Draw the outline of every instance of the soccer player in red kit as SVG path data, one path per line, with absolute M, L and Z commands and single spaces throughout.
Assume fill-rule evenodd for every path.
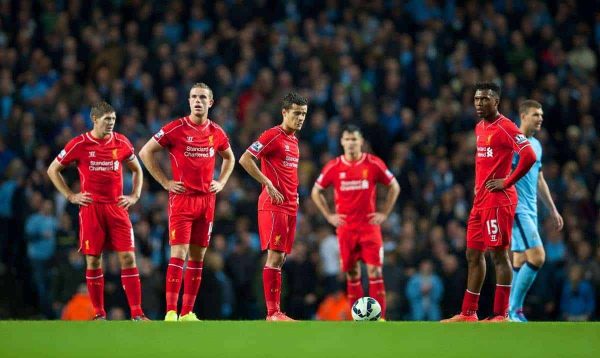
M 80 206 L 79 212 L 80 228 L 79 234 L 80 248 L 86 258 L 86 278 L 89 295 L 96 313 L 95 319 L 107 319 L 104 307 L 104 278 L 102 268 L 102 253 L 105 248 L 117 251 L 121 267 L 121 278 L 130 308 L 132 320 L 147 320 L 141 308 L 141 289 L 139 275 L 134 253 L 134 238 L 132 225 L 126 210 L 139 200 L 143 181 L 143 172 L 134 152 L 133 146 L 126 137 L 113 131 L 116 120 L 115 111 L 111 105 L 105 102 L 100 102 L 92 107 L 91 114 L 93 129 L 72 139 L 58 155 L 48 168 L 48 174 L 55 187 L 72 203 Z M 64 168 L 74 161 L 78 167 L 81 185 L 81 192 L 75 194 L 66 183 L 61 173 Z M 133 189 L 131 195 L 122 195 L 122 162 L 133 172 Z
M 169 193 L 169 243 L 171 247 L 170 258 L 166 275 L 166 310 L 165 321 L 198 321 L 193 309 L 201 281 L 204 256 L 210 241 L 215 207 L 216 194 L 221 191 L 232 173 L 235 159 L 226 134 L 222 128 L 208 118 L 208 112 L 214 103 L 212 90 L 205 83 L 197 83 L 190 89 L 189 96 L 190 115 L 169 122 L 146 143 L 140 152 L 140 157 L 149 172 Z M 159 165 L 156 156 L 164 147 L 169 153 L 173 179 L 169 179 Z M 217 154 L 223 158 L 219 179 L 213 179 Z M 183 275 L 184 288 L 181 311 L 177 314 L 179 294 Z M 184 276 L 183 271 L 184 263 L 189 254 Z
M 474 102 L 477 114 L 481 119 L 476 126 L 475 194 L 473 206 L 467 224 L 467 247 L 466 254 L 468 265 L 467 288 L 463 300 L 461 313 L 441 322 L 469 322 L 478 321 L 477 313 L 479 297 L 486 273 L 486 266 L 484 252 L 490 250 L 496 273 L 496 285 L 494 301 L 493 314 L 487 321 L 499 322 L 508 321 L 507 315 L 512 276 L 512 271 L 508 254 L 512 232 L 512 226 L 517 203 L 517 194 L 514 185 L 521 177 L 527 173 L 536 160 L 536 156 L 528 140 L 513 122 L 498 112 L 498 106 L 500 99 L 500 87 L 493 83 L 478 83 L 475 88 Z M 521 157 L 517 167 L 511 172 L 513 153 L 517 153 Z
M 298 186 L 298 170 L 299 154 L 298 141 L 294 133 L 300 130 L 306 117 L 308 105 L 307 99 L 294 92 L 290 92 L 283 98 L 282 113 L 283 120 L 281 124 L 265 131 L 247 150 L 240 158 L 239 162 L 249 174 L 263 186 L 258 203 L 258 224 L 262 250 L 267 250 L 267 258 L 263 273 L 263 284 L 267 313 L 267 321 L 294 321 L 280 311 L 281 269 L 285 258 L 291 251 L 295 236 L 296 219 L 299 202 L 297 190 Z M 261 160 L 261 168 L 256 164 L 255 159 Z
M 342 271 L 346 273 L 348 302 L 351 304 L 364 295 L 360 277 L 360 260 L 366 264 L 369 281 L 369 295 L 377 300 L 382 308 L 382 318 L 385 318 L 385 290 L 382 272 L 383 256 L 383 244 L 380 226 L 390 214 L 400 192 L 400 187 L 397 181 L 380 158 L 374 155 L 362 152 L 363 137 L 359 127 L 349 124 L 342 132 L 341 142 L 344 154 L 328 162 L 323 169 L 312 190 L 311 197 L 328 222 L 336 228 L 340 252 Z M 376 186 L 379 182 L 389 188 L 382 210 L 376 211 Z M 335 212 L 331 210 L 322 191 L 330 186 L 334 187 Z

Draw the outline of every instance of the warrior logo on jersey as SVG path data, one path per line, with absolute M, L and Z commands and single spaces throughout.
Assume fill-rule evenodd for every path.
M 258 140 L 251 145 L 251 147 L 254 151 L 259 152 L 264 146 Z
M 118 148 L 117 150 L 116 148 L 112 150 L 112 156 L 113 160 L 117 160 L 118 158 Z
M 486 141 L 486 145 L 490 145 L 492 136 L 491 134 L 489 135 L 488 136 Z
M 363 179 L 367 179 L 368 177 L 368 169 L 363 169 L 362 174 Z
M 210 135 L 208 138 L 209 145 L 213 145 L 214 143 L 213 139 L 213 135 Z

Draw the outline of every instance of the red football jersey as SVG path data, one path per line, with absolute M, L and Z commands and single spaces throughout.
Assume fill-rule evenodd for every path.
M 268 178 L 269 178 L 277 190 L 283 195 L 284 199 L 283 203 L 278 205 L 273 203 L 264 186 L 259 198 L 258 210 L 267 210 L 283 212 L 292 215 L 296 215 L 298 208 L 298 172 L 299 154 L 298 141 L 294 134 L 287 134 L 280 125 L 264 131 L 261 136 L 246 150 L 261 161 L 261 172 Z
M 80 177 L 81 192 L 91 193 L 93 202 L 102 203 L 116 203 L 122 194 L 123 180 L 121 162 L 131 161 L 135 158 L 133 146 L 127 138 L 121 134 L 114 132 L 106 139 L 97 139 L 92 136 L 90 131 L 70 140 L 56 158 L 59 163 L 65 166 L 76 161 Z
M 324 189 L 331 185 L 334 187 L 334 200 L 336 213 L 346 215 L 345 221 L 348 225 L 368 223 L 369 219 L 367 215 L 376 211 L 376 184 L 381 183 L 387 186 L 393 181 L 394 177 L 380 158 L 371 154 L 363 153 L 360 159 L 353 162 L 347 161 L 343 155 L 329 161 L 323 169 L 316 182 L 317 187 Z
M 209 188 L 214 176 L 215 160 L 216 153 L 226 150 L 230 147 L 227 135 L 221 127 L 209 120 L 204 125 L 196 125 L 188 116 L 169 122 L 159 131 L 153 137 L 161 146 L 168 149 L 172 170 L 173 180 L 183 182 L 186 189 L 184 194 L 189 195 L 210 193 Z
M 524 148 L 530 145 L 527 139 L 512 121 L 502 115 L 500 115 L 494 122 L 490 123 L 482 120 L 477 124 L 475 129 L 477 146 L 475 166 L 475 195 L 473 207 L 479 209 L 504 206 L 517 204 L 517 194 L 514 186 L 504 190 L 492 192 L 485 188 L 485 183 L 490 179 L 506 178 L 510 174 L 513 155 L 513 152 L 519 153 Z

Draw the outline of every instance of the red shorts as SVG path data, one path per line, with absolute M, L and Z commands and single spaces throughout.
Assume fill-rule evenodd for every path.
M 86 206 L 81 206 L 79 212 L 80 230 L 79 228 L 80 250 L 86 255 L 99 256 L 104 249 L 122 252 L 129 251 L 134 251 L 134 237 L 132 225 L 127 210 L 119 206 L 115 203 L 94 203 Z
M 509 249 L 512 233 L 512 228 L 516 207 L 515 205 L 481 209 L 472 209 L 467 224 L 467 247 L 473 249 L 484 251 L 487 249 Z
M 382 266 L 383 262 L 383 241 L 380 226 L 376 225 L 365 224 L 362 226 L 354 226 L 350 227 L 344 226 L 338 227 L 336 231 L 338 237 L 338 241 L 340 249 L 340 259 L 343 272 L 348 272 L 359 260 L 367 264 L 375 266 Z
M 208 247 L 212 230 L 215 206 L 216 195 L 213 194 L 209 195 L 170 195 L 168 215 L 169 219 L 169 245 L 191 244 L 203 247 Z
M 291 251 L 295 237 L 296 223 L 296 215 L 291 215 L 281 212 L 260 210 L 258 213 L 258 222 L 259 234 L 261 242 L 261 246 L 262 250 L 270 249 L 271 250 L 284 252 L 288 255 Z

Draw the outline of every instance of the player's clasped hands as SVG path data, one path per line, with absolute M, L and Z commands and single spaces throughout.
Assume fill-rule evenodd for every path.
M 131 195 L 121 195 L 120 197 L 119 195 L 117 206 L 122 207 L 127 210 L 128 209 L 137 202 L 139 198 L 136 197 Z
M 284 198 L 282 194 L 277 190 L 271 182 L 268 182 L 265 184 L 267 192 L 271 199 L 273 203 L 278 204 L 282 204 L 284 200 Z
M 337 227 L 338 227 L 345 224 L 346 223 L 345 221 L 346 215 L 334 213 L 325 218 L 327 219 L 327 220 L 332 226 Z
M 376 212 L 368 214 L 369 222 L 372 225 L 381 225 L 387 218 L 388 217 L 384 214 L 380 212 Z
M 489 179 L 485 184 L 486 189 L 488 189 L 490 191 L 497 191 L 505 189 L 504 183 L 504 179 Z
M 165 189 L 169 192 L 180 194 L 184 193 L 186 190 L 183 182 L 179 181 L 169 180 L 165 186 Z
M 92 199 L 91 194 L 82 192 L 80 193 L 76 193 L 69 195 L 68 200 L 70 203 L 82 206 L 86 206 L 91 203 L 92 203 Z
M 222 183 L 216 180 L 212 180 L 211 184 L 209 189 L 211 193 L 218 193 L 223 189 L 225 184 Z

